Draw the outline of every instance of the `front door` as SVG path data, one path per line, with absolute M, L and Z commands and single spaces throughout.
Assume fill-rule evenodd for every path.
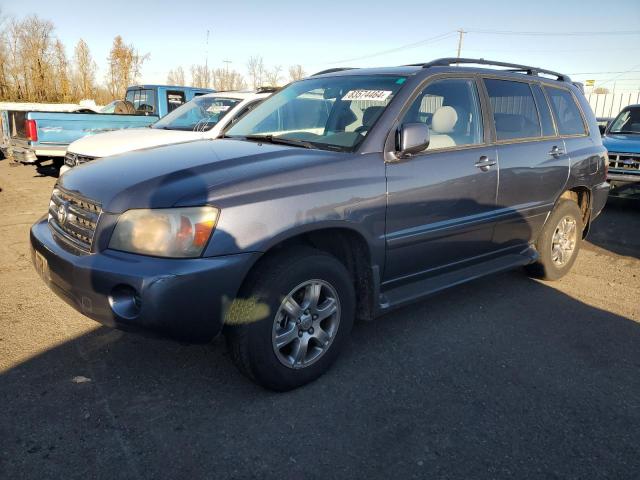
M 387 252 L 384 275 L 384 283 L 404 278 L 411 279 L 468 264 L 495 250 L 491 242 L 496 202 L 498 175 L 495 148 L 486 144 L 478 89 L 475 79 L 457 77 L 433 81 L 424 88 L 404 115 L 401 123 L 425 122 L 430 128 L 430 144 L 426 150 L 409 158 L 386 164 L 388 198 L 386 228 Z

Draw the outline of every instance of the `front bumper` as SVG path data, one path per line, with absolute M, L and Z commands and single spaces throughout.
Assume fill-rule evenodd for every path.
M 610 168 L 607 178 L 611 185 L 611 192 L 612 196 L 627 197 L 633 197 L 640 196 L 640 173 L 633 173 L 621 172 L 617 170 L 611 170 Z
M 76 255 L 67 251 L 52 235 L 45 217 L 32 226 L 30 236 L 33 262 L 50 288 L 60 297 L 81 313 L 107 326 L 127 330 L 149 330 L 192 341 L 208 341 L 219 333 L 223 326 L 227 309 L 237 294 L 245 275 L 258 257 L 258 252 L 216 257 L 189 259 L 171 259 L 151 257 L 109 250 L 89 255 Z

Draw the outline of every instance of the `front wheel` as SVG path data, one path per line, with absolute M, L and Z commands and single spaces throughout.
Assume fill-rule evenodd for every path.
M 353 323 L 355 311 L 355 294 L 353 284 L 348 271 L 335 257 L 314 249 L 300 247 L 278 253 L 264 260 L 250 277 L 241 294 L 231 308 L 226 332 L 226 336 L 233 361 L 243 373 L 258 383 L 270 389 L 283 391 L 292 389 L 314 380 L 327 370 L 338 355 L 348 337 Z
M 575 262 L 582 240 L 583 227 L 582 213 L 579 207 L 574 201 L 562 199 L 553 210 L 541 232 L 535 245 L 540 257 L 537 262 L 527 267 L 528 272 L 533 276 L 547 280 L 556 280 L 567 274 Z

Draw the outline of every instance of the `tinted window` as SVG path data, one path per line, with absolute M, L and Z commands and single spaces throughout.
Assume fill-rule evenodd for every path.
M 492 107 L 497 139 L 504 140 L 536 137 L 541 136 L 541 127 L 532 91 L 528 83 L 509 81 L 505 80 L 485 79 L 485 83 Z
M 534 94 L 542 125 L 542 130 L 543 136 L 555 136 L 556 134 L 548 102 L 540 86 L 536 85 L 532 85 L 531 87 Z
M 426 87 L 418 96 L 404 117 L 402 123 L 426 123 L 430 130 L 430 142 L 427 150 L 433 150 L 458 146 L 483 143 L 483 130 L 481 113 L 476 86 L 474 80 L 460 79 L 448 79 L 434 82 Z
M 569 135 L 582 134 L 586 133 L 583 120 L 579 109 L 572 94 L 568 90 L 550 87 L 544 87 L 550 99 L 558 130 L 561 135 Z

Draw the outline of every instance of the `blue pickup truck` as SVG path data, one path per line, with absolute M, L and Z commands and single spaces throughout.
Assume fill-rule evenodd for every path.
M 611 185 L 611 192 L 612 196 L 629 197 L 640 197 L 640 104 L 625 107 L 608 126 L 603 137 L 603 144 L 608 150 L 609 161 L 608 180 Z
M 200 95 L 213 92 L 211 89 L 180 86 L 154 85 L 137 85 L 128 88 L 124 100 L 118 100 L 106 106 L 99 112 L 84 109 L 74 112 L 20 111 L 6 111 L 8 136 L 7 156 L 19 162 L 34 163 L 45 158 L 53 158 L 61 164 L 69 144 L 78 139 L 88 135 L 126 128 L 142 127 L 152 124 L 181 105 Z

